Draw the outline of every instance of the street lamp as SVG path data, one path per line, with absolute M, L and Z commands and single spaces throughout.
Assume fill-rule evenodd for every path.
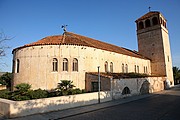
M 98 103 L 100 103 L 100 66 L 98 66 Z

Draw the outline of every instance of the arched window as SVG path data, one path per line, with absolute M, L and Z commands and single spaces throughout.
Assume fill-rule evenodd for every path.
M 125 72 L 128 73 L 128 65 L 126 64 L 125 68 Z
M 122 95 L 128 94 L 132 94 L 130 92 L 130 89 L 127 87 L 125 87 L 122 92 Z
M 134 72 L 136 73 L 137 72 L 136 69 L 136 64 L 134 67 Z
M 108 62 L 106 61 L 104 65 L 105 67 L 105 72 L 108 72 Z
M 20 65 L 20 61 L 21 60 L 17 59 L 17 63 L 16 66 L 17 64 L 16 71 L 18 73 L 19 73 Z
M 139 66 L 137 66 L 137 73 L 139 73 Z
M 165 28 L 165 21 L 163 19 L 163 25 Z
M 73 60 L 73 69 L 72 67 L 73 71 L 78 71 L 78 61 L 75 57 Z
M 150 24 L 150 20 L 148 18 L 145 22 L 145 26 L 148 27 L 152 26 Z
M 144 65 L 144 73 L 146 73 L 146 67 Z
M 59 71 L 58 70 L 58 60 L 55 58 L 53 58 L 53 64 L 52 62 L 53 66 L 53 72 Z
M 164 22 L 164 25 L 166 29 L 166 22 Z
M 122 62 L 122 73 L 126 72 L 125 71 L 124 68 L 124 64 Z
M 160 24 L 162 24 L 163 20 L 162 22 L 162 18 L 160 18 Z
M 111 61 L 110 66 L 110 72 L 113 73 L 113 63 Z
M 146 65 L 146 73 L 148 73 L 148 70 Z
M 157 17 L 153 17 L 152 20 L 153 25 L 157 25 L 158 24 L 158 20 Z
M 13 60 L 12 73 L 15 73 L 15 60 Z
M 144 25 L 142 21 L 140 22 L 139 23 L 139 29 L 143 29 L 144 27 Z
M 63 71 L 68 71 L 68 59 L 64 58 L 63 61 Z

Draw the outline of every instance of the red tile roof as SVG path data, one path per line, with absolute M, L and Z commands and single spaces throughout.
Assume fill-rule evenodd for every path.
M 154 15 L 160 14 L 160 12 L 156 11 L 151 11 L 146 14 L 137 19 L 136 22 L 142 20 L 146 19 Z
M 46 37 L 36 42 L 34 42 L 30 44 L 25 45 L 21 47 L 19 47 L 13 50 L 13 51 L 19 49 L 26 47 L 32 46 L 45 45 L 75 45 L 84 46 L 93 47 L 99 49 L 106 50 L 112 52 L 113 52 L 130 56 L 135 57 L 146 59 L 148 59 L 144 57 L 137 52 L 124 48 L 113 45 L 108 43 L 102 42 L 101 41 L 90 38 L 76 34 L 69 32 L 64 32 L 64 34 L 62 35 L 52 36 Z

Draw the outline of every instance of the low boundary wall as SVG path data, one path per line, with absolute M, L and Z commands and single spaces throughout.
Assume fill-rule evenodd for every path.
M 73 95 L 56 97 L 39 99 L 22 101 L 13 101 L 4 99 L 0 99 L 0 114 L 1 114 L 8 118 L 12 118 L 16 117 L 29 115 L 34 114 L 47 112 L 59 110 L 81 106 L 94 104 L 98 103 L 98 92 L 93 92 L 95 93 L 89 93 Z M 112 100 L 112 99 L 110 91 L 103 91 L 105 92 L 101 92 L 100 95 L 101 102 L 104 102 Z

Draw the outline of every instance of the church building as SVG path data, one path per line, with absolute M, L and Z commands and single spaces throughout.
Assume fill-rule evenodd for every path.
M 86 89 L 86 74 L 89 73 L 97 72 L 97 67 L 100 66 L 100 72 L 105 74 L 108 73 L 139 73 L 146 74 L 154 76 L 164 76 L 170 81 L 172 86 L 174 84 L 173 80 L 172 65 L 170 46 L 167 26 L 166 24 L 167 22 L 165 18 L 160 12 L 155 11 L 151 11 L 136 20 L 137 30 L 138 48 L 138 52 L 107 43 L 84 36 L 69 32 L 66 31 L 61 35 L 48 36 L 38 41 L 16 48 L 12 51 L 13 57 L 13 86 L 22 83 L 27 83 L 31 85 L 33 90 L 39 88 L 49 90 L 56 88 L 58 84 L 61 80 L 71 80 L 76 87 L 82 89 Z

